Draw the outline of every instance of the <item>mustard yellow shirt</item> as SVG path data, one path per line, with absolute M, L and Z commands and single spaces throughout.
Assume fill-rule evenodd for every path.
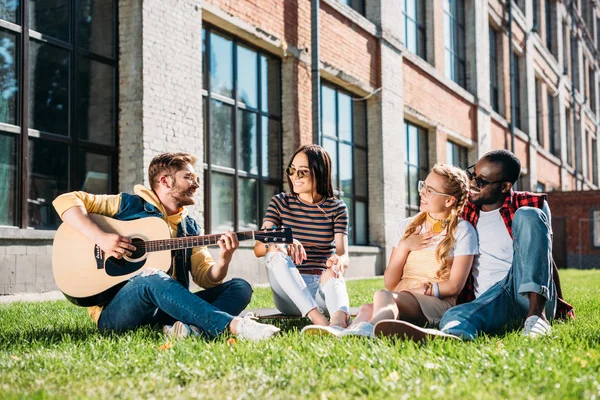
M 88 213 L 93 213 L 111 217 L 117 214 L 121 201 L 121 195 L 97 195 L 79 191 L 62 194 L 53 201 L 53 205 L 61 219 L 64 212 L 73 207 L 84 207 Z M 207 248 L 205 246 L 192 248 L 191 260 L 191 273 L 193 281 L 199 286 L 203 288 L 207 288 L 214 287 L 223 281 L 214 282 L 208 276 L 209 271 L 215 263 Z M 136 185 L 134 188 L 134 193 L 159 209 L 163 215 L 163 219 L 167 222 L 171 232 L 171 237 L 177 237 L 177 228 L 181 221 L 188 215 L 188 211 L 186 207 L 182 207 L 177 214 L 168 217 L 165 209 L 154 192 L 150 189 L 142 185 Z M 93 306 L 88 308 L 88 313 L 97 325 L 102 311 L 102 306 Z

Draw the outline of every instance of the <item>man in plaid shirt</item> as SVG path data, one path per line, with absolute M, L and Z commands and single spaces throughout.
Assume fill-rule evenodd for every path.
M 551 217 L 545 194 L 512 191 L 512 187 L 519 177 L 521 169 L 520 162 L 513 153 L 505 150 L 496 150 L 486 154 L 473 166 L 466 169 L 470 179 L 469 199 L 461 216 L 474 225 L 478 233 L 480 253 L 475 259 L 472 269 L 472 275 L 459 299 L 464 302 L 447 311 L 440 323 L 441 331 L 421 328 L 403 321 L 387 320 L 379 322 L 375 328 L 375 334 L 404 336 L 417 341 L 430 337 L 448 337 L 474 340 L 478 334 L 521 325 L 525 336 L 534 337 L 548 334 L 551 330 L 549 322 L 555 315 L 560 288 L 557 272 L 554 276 L 551 249 Z M 571 307 L 567 311 L 572 313 L 572 307 L 561 301 L 561 305 Z

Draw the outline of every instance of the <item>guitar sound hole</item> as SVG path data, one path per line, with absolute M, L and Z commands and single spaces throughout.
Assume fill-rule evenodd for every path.
M 137 238 L 133 238 L 132 241 L 132 245 L 136 246 L 136 250 L 132 251 L 132 255 L 128 258 L 135 260 L 142 258 L 146 253 L 145 246 L 145 241 L 141 239 Z

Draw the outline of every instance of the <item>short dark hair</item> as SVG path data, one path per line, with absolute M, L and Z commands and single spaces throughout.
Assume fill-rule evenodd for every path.
M 151 162 L 148 169 L 148 177 L 150 186 L 153 190 L 158 182 L 157 180 L 164 171 L 168 171 L 171 175 L 185 168 L 187 164 L 195 165 L 196 157 L 190 153 L 182 152 L 176 152 L 174 153 L 164 153 L 156 155 Z
M 482 157 L 490 162 L 499 163 L 503 166 L 502 167 L 503 179 L 514 184 L 519 179 L 521 171 L 521 164 L 519 160 L 514 153 L 504 149 L 500 149 L 498 150 L 494 150 L 487 153 Z
M 294 158 L 298 153 L 303 152 L 307 157 L 311 176 L 316 182 L 316 189 L 318 194 L 327 197 L 334 197 L 331 176 L 331 160 L 329 155 L 325 149 L 318 145 L 311 144 L 302 146 L 293 154 L 288 164 L 290 168 Z M 295 194 L 292 182 L 289 176 L 286 176 L 291 193 Z

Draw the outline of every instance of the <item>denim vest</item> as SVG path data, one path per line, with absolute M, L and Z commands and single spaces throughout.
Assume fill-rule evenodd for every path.
M 121 193 L 121 202 L 118 212 L 112 217 L 118 220 L 127 221 L 148 217 L 158 217 L 162 219 L 163 215 L 157 207 L 145 201 L 142 197 L 125 193 Z M 175 268 L 175 274 L 177 281 L 181 283 L 184 287 L 189 288 L 189 273 L 191 265 L 190 259 L 192 248 L 180 250 L 173 250 L 172 254 L 174 257 L 175 265 L 170 267 Z M 179 225 L 177 231 L 177 237 L 196 236 L 200 235 L 200 229 L 196 221 L 187 215 Z

